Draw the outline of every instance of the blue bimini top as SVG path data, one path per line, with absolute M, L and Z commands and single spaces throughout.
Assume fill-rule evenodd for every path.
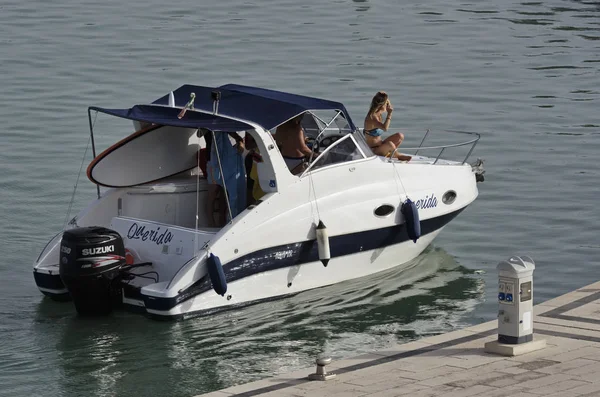
M 356 129 L 344 105 L 338 102 L 255 87 L 232 84 L 228 84 L 218 87 L 208 87 L 189 85 L 184 85 L 173 91 L 175 107 L 169 107 L 169 93 L 148 105 L 137 105 L 127 109 L 109 109 L 97 107 L 90 107 L 90 109 L 127 119 L 147 122 L 164 125 L 194 128 L 206 128 L 216 131 L 240 131 L 253 128 L 243 121 L 257 124 L 267 130 L 274 128 L 302 113 L 312 110 L 330 110 L 339 111 L 348 124 L 352 131 Z M 195 93 L 194 109 L 202 112 L 189 111 L 181 119 L 177 117 L 179 111 L 190 99 L 190 93 Z M 214 95 L 217 91 L 219 96 L 218 113 L 214 112 Z

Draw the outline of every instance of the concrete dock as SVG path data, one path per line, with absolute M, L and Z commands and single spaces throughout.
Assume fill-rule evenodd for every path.
M 396 346 L 388 350 L 332 362 L 325 370 L 337 374 L 334 379 L 326 381 L 309 381 L 307 375 L 316 371 L 314 365 L 292 373 L 237 386 L 203 395 L 203 397 L 265 396 L 297 397 L 301 396 L 374 397 L 408 396 L 415 397 L 437 396 L 454 397 L 480 396 L 493 397 L 497 396 L 524 397 L 546 396 L 551 397 L 600 396 L 600 281 L 538 305 L 534 307 L 534 339 L 546 339 L 546 348 L 514 357 L 508 357 L 484 353 L 484 343 L 497 339 L 497 320 Z

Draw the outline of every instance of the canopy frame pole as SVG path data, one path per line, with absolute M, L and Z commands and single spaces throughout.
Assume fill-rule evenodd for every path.
M 227 188 L 221 162 L 217 143 L 215 133 L 212 129 L 211 131 L 213 141 L 212 145 L 215 149 L 215 152 L 217 156 L 217 160 L 219 167 L 221 178 L 223 185 L 223 189 L 225 196 L 226 201 L 230 219 L 231 223 L 233 219 L 231 207 L 228 194 L 227 192 Z M 229 142 L 229 137 L 224 138 Z
M 342 112 L 338 110 L 335 112 L 337 112 L 335 116 L 331 119 L 329 123 L 326 123 L 311 112 L 310 113 L 315 117 L 325 124 L 325 126 L 321 129 L 319 133 L 315 139 L 315 143 L 319 138 L 325 131 L 337 118 Z M 311 150 L 311 154 L 309 158 L 309 163 L 313 161 L 314 150 Z
M 324 121 L 324 120 L 317 115 L 311 110 L 306 111 L 306 113 L 308 113 L 318 120 L 326 126 L 325 128 L 327 128 L 341 115 L 343 115 L 343 112 L 339 110 L 335 109 L 336 113 L 332 118 L 329 123 Z
M 93 125 L 91 115 L 91 108 L 88 108 L 88 118 L 90 130 L 90 134 L 92 147 L 93 158 L 96 158 L 96 154 L 94 137 L 93 132 Z M 97 197 L 99 200 L 101 196 L 100 193 L 100 188 L 98 184 L 96 184 L 97 192 Z M 96 111 L 97 115 L 98 111 Z

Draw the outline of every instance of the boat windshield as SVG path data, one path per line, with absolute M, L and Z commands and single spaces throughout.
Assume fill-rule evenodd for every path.
M 358 131 L 353 131 L 346 120 L 341 113 L 332 111 L 312 111 L 306 113 L 302 120 L 302 127 L 309 142 L 314 142 L 315 148 L 317 152 L 322 152 L 330 145 L 334 143 L 341 138 L 348 134 L 352 134 L 357 144 L 365 155 L 367 157 L 374 155 L 365 140 L 363 134 Z
M 322 152 L 319 156 L 310 166 L 305 172 L 305 173 L 336 164 L 345 163 L 351 161 L 363 159 L 369 157 L 359 146 L 354 138 L 354 134 L 346 134 L 346 135 L 333 143 Z M 372 154 L 369 149 L 369 154 Z
M 312 148 L 315 153 L 313 157 L 314 160 L 310 166 L 304 173 L 310 170 L 315 170 L 335 164 L 367 158 L 374 156 L 372 151 L 367 144 L 363 135 L 359 130 L 353 131 L 351 126 L 344 117 L 342 111 L 332 110 L 307 111 L 303 114 L 301 123 L 308 146 Z M 276 133 L 275 128 L 271 132 Z

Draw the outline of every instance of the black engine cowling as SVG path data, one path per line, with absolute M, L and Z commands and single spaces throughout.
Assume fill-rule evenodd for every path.
M 73 300 L 79 314 L 108 314 L 116 304 L 121 303 L 121 270 L 126 262 L 126 254 L 122 238 L 116 231 L 103 227 L 84 227 L 64 231 L 60 248 L 59 274 Z

